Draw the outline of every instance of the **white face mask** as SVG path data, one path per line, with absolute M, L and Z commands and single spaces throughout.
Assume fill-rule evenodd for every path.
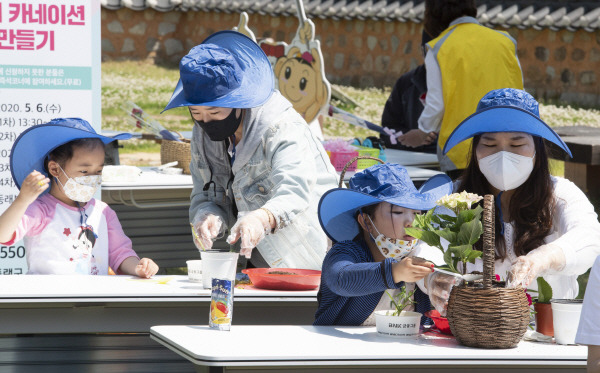
M 535 156 L 531 157 L 524 156 L 505 151 L 501 151 L 485 157 L 478 161 L 480 170 L 484 175 L 490 184 L 501 191 L 505 191 L 515 189 L 523 184 L 527 180 L 533 169 L 534 163 L 533 161 Z
M 374 241 L 380 252 L 383 256 L 387 258 L 391 258 L 399 260 L 405 257 L 412 252 L 418 242 L 418 239 L 407 241 L 399 239 L 390 238 L 380 233 L 377 229 L 369 216 L 369 220 L 370 220 L 373 227 L 378 234 L 377 237 L 373 237 L 373 235 L 369 232 L 370 236 Z
M 59 166 L 61 170 L 68 178 L 64 186 L 57 177 L 56 179 L 61 186 L 66 196 L 72 200 L 78 202 L 87 202 L 92 199 L 97 189 L 100 187 L 102 180 L 100 175 L 82 176 L 73 178 L 69 177 L 63 169 Z

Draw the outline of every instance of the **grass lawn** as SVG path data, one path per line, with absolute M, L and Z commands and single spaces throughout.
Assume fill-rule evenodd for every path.
M 132 61 L 113 61 L 102 63 L 102 128 L 119 131 L 135 132 L 140 130 L 126 121 L 127 115 L 120 107 L 125 101 L 133 101 L 170 130 L 183 131 L 191 131 L 192 125 L 187 108 L 179 108 L 170 110 L 164 114 L 160 113 L 170 98 L 179 78 L 179 73 L 177 69 L 161 67 L 146 62 Z M 383 107 L 391 91 L 391 87 L 363 89 L 343 86 L 337 86 L 337 88 L 358 103 L 359 107 L 346 107 L 333 99 L 333 104 L 379 125 Z M 550 126 L 568 126 L 579 125 L 600 127 L 600 111 L 548 104 L 541 104 L 540 115 Z M 376 135 L 375 132 L 357 127 L 326 117 L 324 121 L 323 131 L 326 138 L 345 138 L 364 137 Z M 129 140 L 121 142 L 123 146 L 121 153 L 158 153 L 161 147 L 152 141 Z M 564 162 L 551 160 L 551 172 L 555 175 L 564 176 Z M 580 276 L 581 289 L 580 296 L 582 296 L 588 276 Z M 596 211 L 600 211 L 600 201 L 593 201 Z

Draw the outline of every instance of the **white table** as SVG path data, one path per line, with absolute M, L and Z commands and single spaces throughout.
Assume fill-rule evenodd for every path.
M 438 158 L 436 154 L 427 153 L 393 149 L 385 149 L 385 153 L 387 162 L 392 163 L 396 163 L 400 164 L 404 166 L 414 166 L 424 168 L 432 168 L 439 169 L 439 163 Z
M 368 371 L 378 369 L 393 371 L 404 370 L 414 372 L 445 371 L 477 372 L 495 367 L 499 373 L 511 369 L 526 371 L 538 369 L 566 372 L 572 370 L 585 372 L 587 348 L 583 346 L 562 346 L 554 344 L 522 342 L 514 349 L 476 349 L 458 345 L 455 339 L 430 333 L 413 340 L 380 336 L 373 327 L 293 326 L 251 326 L 235 325 L 235 310 L 233 324 L 230 332 L 213 330 L 205 326 L 156 326 L 151 328 L 150 337 L 157 341 L 195 364 L 198 371 L 218 372 L 233 367 L 237 373 L 254 369 L 279 371 L 304 370 L 317 367 L 319 371 L 332 370 L 339 371 Z
M 210 297 L 210 290 L 202 288 L 201 284 L 189 282 L 186 276 L 158 276 L 147 280 L 129 276 L 58 276 L 22 275 L 18 276 L 0 276 L 0 327 L 0 334 L 45 333 L 97 333 L 128 332 L 147 333 L 151 326 L 161 324 L 208 324 Z M 281 291 L 236 289 L 234 293 L 235 301 L 235 324 L 303 324 L 312 323 L 317 306 L 316 291 Z

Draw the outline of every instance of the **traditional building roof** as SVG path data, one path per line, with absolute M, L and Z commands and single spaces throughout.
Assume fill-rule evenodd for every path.
M 566 29 L 571 30 L 584 29 L 591 32 L 600 29 L 600 2 L 591 0 L 478 0 L 478 17 L 481 23 L 491 27 L 510 27 L 544 29 L 549 28 L 553 30 Z M 423 21 L 424 1 L 390 0 L 304 0 L 305 12 L 309 18 L 352 19 L 368 19 L 419 23 Z M 276 16 L 296 16 L 296 0 L 101 0 L 102 7 L 113 10 L 124 7 L 134 10 L 143 10 L 149 8 L 164 12 L 173 10 L 188 11 L 209 11 L 233 13 L 243 12 L 265 14 Z

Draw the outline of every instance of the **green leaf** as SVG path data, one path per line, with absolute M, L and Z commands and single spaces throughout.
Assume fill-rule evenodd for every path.
M 475 263 L 475 260 L 480 257 L 481 257 L 483 253 L 481 251 L 477 250 L 472 250 L 467 257 L 465 261 L 472 263 Z
M 477 220 L 472 220 L 461 225 L 457 238 L 458 243 L 463 244 L 467 244 L 472 245 L 476 243 L 480 238 L 483 231 L 481 221 Z
M 540 277 L 537 277 L 538 291 L 538 302 L 549 302 L 552 297 L 553 294 L 551 286 L 548 283 L 542 276 L 538 276 Z
M 456 217 L 448 215 L 442 214 L 437 214 L 437 216 L 446 221 L 449 222 L 455 223 L 457 219 Z
M 442 238 L 443 238 L 452 244 L 456 241 L 457 234 L 451 231 L 449 230 L 451 229 L 446 229 L 442 230 L 438 230 L 434 232 L 437 235 Z
M 421 239 L 425 231 L 419 228 L 410 227 L 406 227 L 405 229 L 405 233 L 418 239 Z

